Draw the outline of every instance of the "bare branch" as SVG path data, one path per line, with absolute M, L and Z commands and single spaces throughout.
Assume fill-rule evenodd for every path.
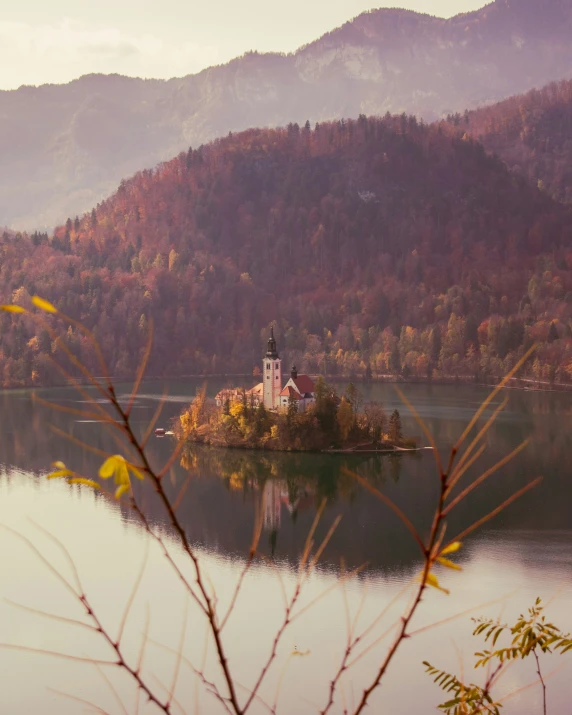
M 485 410 L 492 401 L 501 391 L 532 355 L 538 349 L 535 343 L 508 373 L 482 403 L 456 443 L 454 449 L 456 453 Z
M 422 552 L 425 553 L 425 546 L 419 534 L 409 519 L 399 507 L 390 499 L 374 487 L 365 479 L 356 473 L 351 471 L 344 467 L 343 466 L 342 471 L 355 479 L 372 494 L 390 508 L 395 513 L 408 529 L 419 546 Z
M 107 711 L 102 708 L 94 703 L 90 701 L 50 687 L 47 688 L 48 691 L 65 698 L 81 704 L 86 705 L 92 708 L 103 715 L 111 715 Z
M 433 436 L 424 421 L 420 416 L 415 408 L 399 387 L 395 385 L 395 388 L 401 400 L 408 408 L 412 414 L 428 440 L 433 451 L 434 457 L 439 474 L 443 473 L 441 456 Z
M 24 605 L 7 599 L 3 599 L 7 604 L 33 614 L 48 618 L 53 620 L 71 625 L 75 625 L 83 627 L 95 633 L 99 631 L 91 624 L 74 619 L 47 612 Z
M 178 678 L 179 677 L 180 667 L 184 645 L 184 640 L 186 635 L 188 614 L 188 600 L 186 600 L 184 614 L 179 643 L 173 677 L 167 701 L 169 703 L 173 700 Z
M 540 484 L 544 478 L 540 477 L 531 482 L 521 489 L 512 495 L 499 506 L 495 509 L 456 536 L 455 538 L 450 540 L 445 548 L 453 543 L 461 540 L 487 522 L 527 492 Z
M 111 681 L 98 664 L 94 664 L 98 672 L 109 688 L 114 698 L 120 707 L 124 714 L 124 715 L 128 715 L 127 710 L 121 698 L 117 692 Z
M 125 411 L 125 415 L 129 416 L 138 393 L 141 382 L 146 369 L 151 352 L 153 340 L 153 324 L 151 319 L 149 325 L 149 332 L 146 346 L 142 360 L 137 371 L 136 377 L 128 405 Z
M 506 397 L 493 412 L 469 445 L 461 457 L 449 479 L 449 484 L 447 496 L 455 486 L 465 472 L 468 466 L 465 467 L 467 460 L 470 456 L 474 448 L 490 429 L 495 422 L 501 411 L 503 411 L 509 401 Z M 482 445 L 481 449 L 484 450 L 487 445 Z M 474 463 L 474 457 L 470 462 L 470 464 Z
M 67 660 L 92 664 L 96 663 L 100 665 L 116 666 L 120 665 L 119 661 L 105 660 L 79 656 L 46 649 L 41 649 L 23 645 L 4 643 L 0 643 L 0 648 L 17 651 L 43 655 L 47 655 Z
M 447 505 L 443 511 L 444 516 L 448 515 L 457 505 L 477 487 L 485 481 L 490 476 L 496 472 L 502 467 L 509 462 L 529 444 L 529 439 L 525 440 L 509 454 L 504 457 L 482 474 L 462 491 L 454 500 Z
M 135 582 L 127 602 L 120 624 L 118 634 L 116 640 L 117 644 L 121 644 L 123 634 L 127 619 L 143 577 L 147 562 L 149 553 L 149 543 L 147 540 L 144 557 Z

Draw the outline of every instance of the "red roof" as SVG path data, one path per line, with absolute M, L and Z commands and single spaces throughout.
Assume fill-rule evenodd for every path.
M 301 395 L 297 392 L 291 387 L 289 386 L 284 388 L 280 394 L 281 397 L 288 397 L 293 399 L 298 400 L 302 399 Z
M 297 378 L 292 378 L 299 392 L 303 395 L 307 393 L 315 393 L 315 385 L 312 379 L 307 375 L 298 375 Z

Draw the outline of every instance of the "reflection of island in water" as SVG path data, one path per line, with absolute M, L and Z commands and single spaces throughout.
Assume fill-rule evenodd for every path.
M 315 540 L 321 540 L 338 514 L 343 518 L 324 554 L 325 562 L 338 567 L 342 556 L 351 568 L 367 562 L 372 568 L 384 570 L 412 564 L 419 556 L 409 534 L 393 513 L 360 486 L 345 470 L 355 471 L 398 504 L 422 532 L 427 528 L 430 511 L 435 502 L 437 483 L 432 453 L 410 456 L 339 455 L 224 450 L 195 446 L 183 456 L 183 464 L 174 466 L 164 480 L 174 499 L 190 475 L 190 480 L 178 513 L 192 541 L 230 557 L 245 557 L 251 543 L 255 517 L 265 489 L 273 496 L 274 511 L 269 515 L 260 550 L 296 564 L 317 510 L 325 498 L 327 506 Z M 531 444 L 498 474 L 464 501 L 451 519 L 451 532 L 456 532 L 487 513 L 531 479 L 544 475 L 543 484 L 489 524 L 494 529 L 566 530 L 572 527 L 572 493 L 569 487 L 569 456 L 572 452 L 572 435 L 561 426 L 572 415 L 571 396 L 558 393 L 534 394 L 511 392 L 509 407 L 488 435 L 483 467 L 489 466 L 513 450 L 523 439 L 532 436 Z M 0 393 L 0 462 L 6 466 L 4 479 L 18 480 L 17 468 L 37 474 L 48 472 L 51 462 L 59 459 L 85 476 L 96 476 L 102 458 L 50 431 L 50 425 L 101 450 L 117 452 L 117 445 L 100 423 L 82 422 L 69 415 L 34 404 L 29 391 Z M 454 388 L 411 386 L 409 395 L 441 445 L 450 444 L 459 434 L 486 391 L 468 387 Z M 149 484 L 136 484 L 137 493 L 157 525 L 168 523 Z M 175 447 L 171 439 L 151 439 L 148 451 L 152 464 L 161 469 Z M 155 410 L 158 400 L 140 399 L 134 411 L 137 428 L 143 432 Z M 71 389 L 42 391 L 44 396 L 78 408 L 78 395 Z M 181 401 L 167 404 L 163 423 L 179 414 Z M 392 387 L 371 395 L 391 408 Z M 268 542 L 274 532 L 274 545 Z M 410 420 L 407 430 L 415 429 Z M 161 384 L 155 389 L 160 397 Z
M 182 464 L 191 476 L 195 491 L 201 493 L 200 526 L 197 520 L 197 504 L 194 499 L 184 500 L 179 513 L 192 538 L 197 538 L 208 546 L 209 534 L 216 534 L 216 546 L 241 556 L 248 552 L 256 514 L 261 512 L 263 530 L 268 536 L 261 539 L 260 548 L 262 552 L 295 562 L 303 549 L 305 540 L 319 507 L 325 503 L 324 515 L 316 533 L 316 540 L 323 538 L 333 520 L 341 513 L 343 518 L 325 554 L 326 559 L 335 566 L 355 548 L 357 560 L 363 547 L 363 537 L 375 532 L 394 529 L 404 537 L 402 547 L 409 552 L 406 535 L 394 515 L 385 513 L 383 505 L 364 491 L 352 474 L 356 473 L 378 488 L 385 489 L 389 483 L 398 492 L 398 482 L 404 465 L 424 461 L 419 455 L 404 454 L 381 457 L 372 455 L 350 456 L 283 453 L 220 449 L 191 445 L 182 457 Z M 361 527 L 360 541 L 354 536 L 360 532 L 359 523 Z
M 437 500 L 438 486 L 432 454 L 393 456 L 340 456 L 291 453 L 264 453 L 193 446 L 184 456 L 183 465 L 192 475 L 195 497 L 183 502 L 179 513 L 192 538 L 204 544 L 216 544 L 216 548 L 239 556 L 248 553 L 255 515 L 263 510 L 266 537 L 261 540 L 260 551 L 296 563 L 317 510 L 325 499 L 326 507 L 315 541 L 321 540 L 336 517 L 341 514 L 342 519 L 324 555 L 324 560 L 337 567 L 342 559 L 353 568 L 365 563 L 375 569 L 397 568 L 411 564 L 420 557 L 411 536 L 395 514 L 362 487 L 350 473 L 355 472 L 394 501 L 408 516 L 421 534 L 429 528 L 432 508 Z M 525 483 L 527 472 L 522 470 L 523 462 L 517 461 L 503 469 L 503 478 L 491 482 L 489 489 L 479 489 L 450 516 L 451 536 L 490 511 Z M 522 528 L 547 527 L 547 508 L 532 508 L 539 494 L 527 497 L 491 523 L 494 527 Z M 485 464 L 489 465 L 498 458 L 493 448 Z

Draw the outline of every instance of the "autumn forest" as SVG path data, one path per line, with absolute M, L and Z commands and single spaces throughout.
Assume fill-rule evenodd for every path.
M 274 129 L 251 129 L 193 149 L 121 183 L 115 194 L 83 216 L 70 218 L 52 233 L 4 233 L 0 245 L 0 300 L 25 305 L 38 294 L 93 330 L 116 378 L 131 378 L 141 357 L 151 324 L 155 335 L 148 373 L 154 376 L 251 373 L 260 360 L 269 325 L 274 322 L 283 357 L 305 371 L 328 376 L 491 379 L 507 372 L 533 343 L 539 346 L 522 371 L 522 377 L 549 382 L 572 382 L 572 182 L 567 158 L 572 155 L 572 83 L 564 83 L 489 107 L 428 125 L 410 116 L 367 117 Z M 5 387 L 62 383 L 51 357 L 61 349 L 49 334 L 18 314 L 0 316 L 0 383 Z M 63 340 L 95 371 L 93 351 L 79 332 L 70 326 Z

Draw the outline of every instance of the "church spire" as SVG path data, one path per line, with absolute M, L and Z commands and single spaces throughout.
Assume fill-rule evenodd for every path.
M 276 341 L 274 337 L 273 326 L 271 328 L 270 337 L 268 341 L 267 348 L 266 357 L 274 360 L 279 358 L 279 354 L 278 356 Z

